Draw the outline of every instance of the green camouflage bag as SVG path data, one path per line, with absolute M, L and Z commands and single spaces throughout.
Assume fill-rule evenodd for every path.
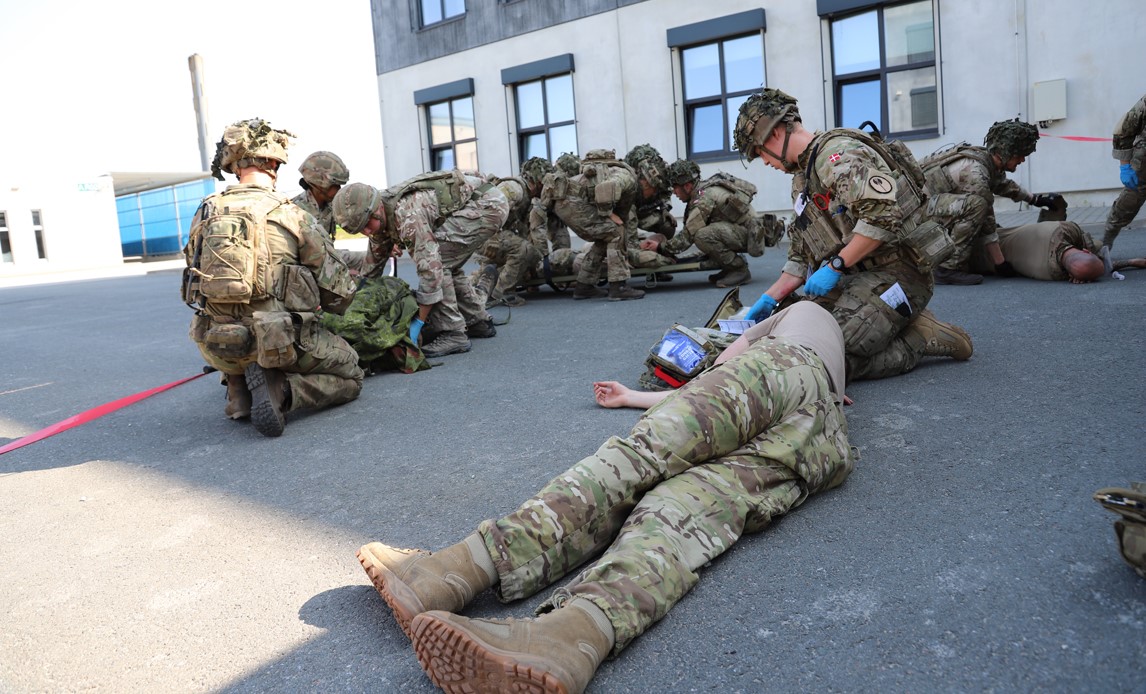
M 357 292 L 352 303 L 342 316 L 324 312 L 322 319 L 322 326 L 345 339 L 358 353 L 360 366 L 369 373 L 390 370 L 410 373 L 431 368 L 420 348 L 409 340 L 409 327 L 418 310 L 418 305 L 408 285 L 398 277 L 381 276 L 368 279 Z
M 1098 490 L 1093 498 L 1108 510 L 1120 514 L 1121 518 L 1115 522 L 1115 529 L 1123 558 L 1141 577 L 1146 578 L 1146 483 L 1139 482 L 1131 484 L 1131 489 L 1117 488 L 1106 488 Z

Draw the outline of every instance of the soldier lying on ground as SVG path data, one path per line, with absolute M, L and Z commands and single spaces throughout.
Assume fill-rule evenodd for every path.
M 813 494 L 843 483 L 859 454 L 849 446 L 842 408 L 844 348 L 841 330 L 827 310 L 804 301 L 757 325 L 722 363 L 673 392 L 653 394 L 657 402 L 625 437 L 611 437 L 593 454 L 555 478 L 515 512 L 498 520 L 487 520 L 462 541 L 434 554 L 371 543 L 359 549 L 358 558 L 413 646 L 430 679 L 448 691 L 487 692 L 519 691 L 582 692 L 605 657 L 614 656 L 662 617 L 699 581 L 698 571 L 746 533 L 757 532 Z M 504 602 L 529 597 L 587 561 L 591 562 L 539 607 L 537 619 L 470 619 L 457 615 L 478 593 L 493 587 Z
M 1100 250 L 1094 239 L 1074 222 L 1042 222 L 997 230 L 998 243 L 1009 265 L 1007 272 L 999 273 L 988 252 L 981 243 L 971 261 L 972 270 L 977 273 L 1010 275 L 1015 274 L 1034 279 L 1051 281 L 1068 280 L 1073 283 L 1089 283 L 1104 275 L 1104 261 L 1097 255 Z

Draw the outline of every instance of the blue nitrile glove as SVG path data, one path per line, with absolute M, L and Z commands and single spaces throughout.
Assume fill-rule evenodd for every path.
M 750 309 L 745 317 L 750 320 L 760 321 L 765 319 L 771 315 L 777 304 L 776 300 L 767 294 L 763 294 Z
M 808 278 L 804 286 L 805 293 L 811 296 L 823 296 L 830 292 L 836 285 L 839 281 L 842 275 L 830 267 L 826 265 L 819 269 Z
M 1128 189 L 1136 189 L 1139 185 L 1139 181 L 1137 173 L 1129 163 L 1120 164 L 1120 176 L 1122 184 Z
M 414 318 L 410 324 L 409 335 L 411 341 L 417 346 L 421 330 L 425 324 L 425 322 L 418 318 Z

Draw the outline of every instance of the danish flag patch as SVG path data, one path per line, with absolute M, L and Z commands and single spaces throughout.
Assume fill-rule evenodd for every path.
M 837 161 L 842 157 L 839 153 L 834 153 L 836 154 L 831 155 L 829 159 L 830 162 L 833 163 Z

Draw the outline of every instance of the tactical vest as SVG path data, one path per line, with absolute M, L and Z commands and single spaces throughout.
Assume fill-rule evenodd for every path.
M 583 159 L 581 170 L 581 185 L 580 194 L 589 202 L 598 206 L 603 212 L 611 209 L 621 199 L 619 193 L 608 179 L 610 168 L 621 168 L 627 171 L 636 179 L 638 175 L 633 168 L 621 160 L 600 158 L 602 159 Z M 571 193 L 577 192 L 571 188 Z
M 520 186 L 523 192 L 522 197 L 511 206 L 508 216 L 502 228 L 529 230 L 529 215 L 532 208 L 532 199 L 528 186 L 523 179 L 517 177 L 497 178 L 497 185 L 507 181 L 512 181 Z
M 475 188 L 471 194 L 466 194 L 467 184 L 462 173 L 456 169 L 445 171 L 434 171 L 420 174 L 398 185 L 382 191 L 382 200 L 386 212 L 387 230 L 393 239 L 398 237 L 396 205 L 405 195 L 420 191 L 430 191 L 434 193 L 438 203 L 438 215 L 433 222 L 435 226 L 440 225 L 448 216 L 461 209 L 472 200 L 478 198 L 494 186 L 488 183 Z
M 953 253 L 954 246 L 947 232 L 941 225 L 926 218 L 927 196 L 923 171 L 908 148 L 900 141 L 886 141 L 865 131 L 849 129 L 836 129 L 816 139 L 814 153 L 818 157 L 818 149 L 830 140 L 843 136 L 851 137 L 875 151 L 892 171 L 896 186 L 896 203 L 901 215 L 900 246 L 906 250 L 922 271 L 927 272 Z M 809 196 L 802 212 L 796 219 L 796 227 L 801 230 L 803 241 L 817 264 L 837 253 L 845 244 L 844 239 L 854 231 L 855 221 L 846 209 L 820 209 L 811 199 L 812 194 L 824 194 L 827 190 L 819 180 L 813 156 L 807 166 L 805 191 Z M 878 253 L 867 260 L 873 266 L 883 265 L 882 258 L 892 258 L 893 253 Z
M 723 221 L 738 224 L 744 224 L 746 219 L 755 215 L 751 203 L 757 191 L 756 187 L 749 182 L 744 181 L 724 172 L 719 172 L 699 183 L 693 194 L 693 199 L 699 198 L 705 190 L 713 186 L 722 188 L 732 194 L 723 204 L 714 209 L 712 213 L 713 217 L 710 221 Z
M 972 159 L 983 165 L 989 172 L 993 172 L 995 167 L 991 154 L 983 148 L 971 145 L 967 143 L 962 143 L 956 146 L 929 156 L 924 159 L 922 164 L 926 185 L 930 194 L 935 195 L 944 193 L 957 192 L 955 183 L 945 169 L 947 165 L 964 158 Z
M 275 191 L 266 191 L 264 195 L 238 209 L 232 209 L 226 202 L 227 192 L 217 193 L 207 197 L 202 204 L 202 222 L 193 229 L 189 240 L 191 261 L 184 273 L 183 298 L 187 305 L 204 307 L 206 301 L 219 304 L 241 304 L 268 298 L 274 285 L 274 271 L 267 239 L 267 218 L 271 212 L 289 201 L 287 197 Z

